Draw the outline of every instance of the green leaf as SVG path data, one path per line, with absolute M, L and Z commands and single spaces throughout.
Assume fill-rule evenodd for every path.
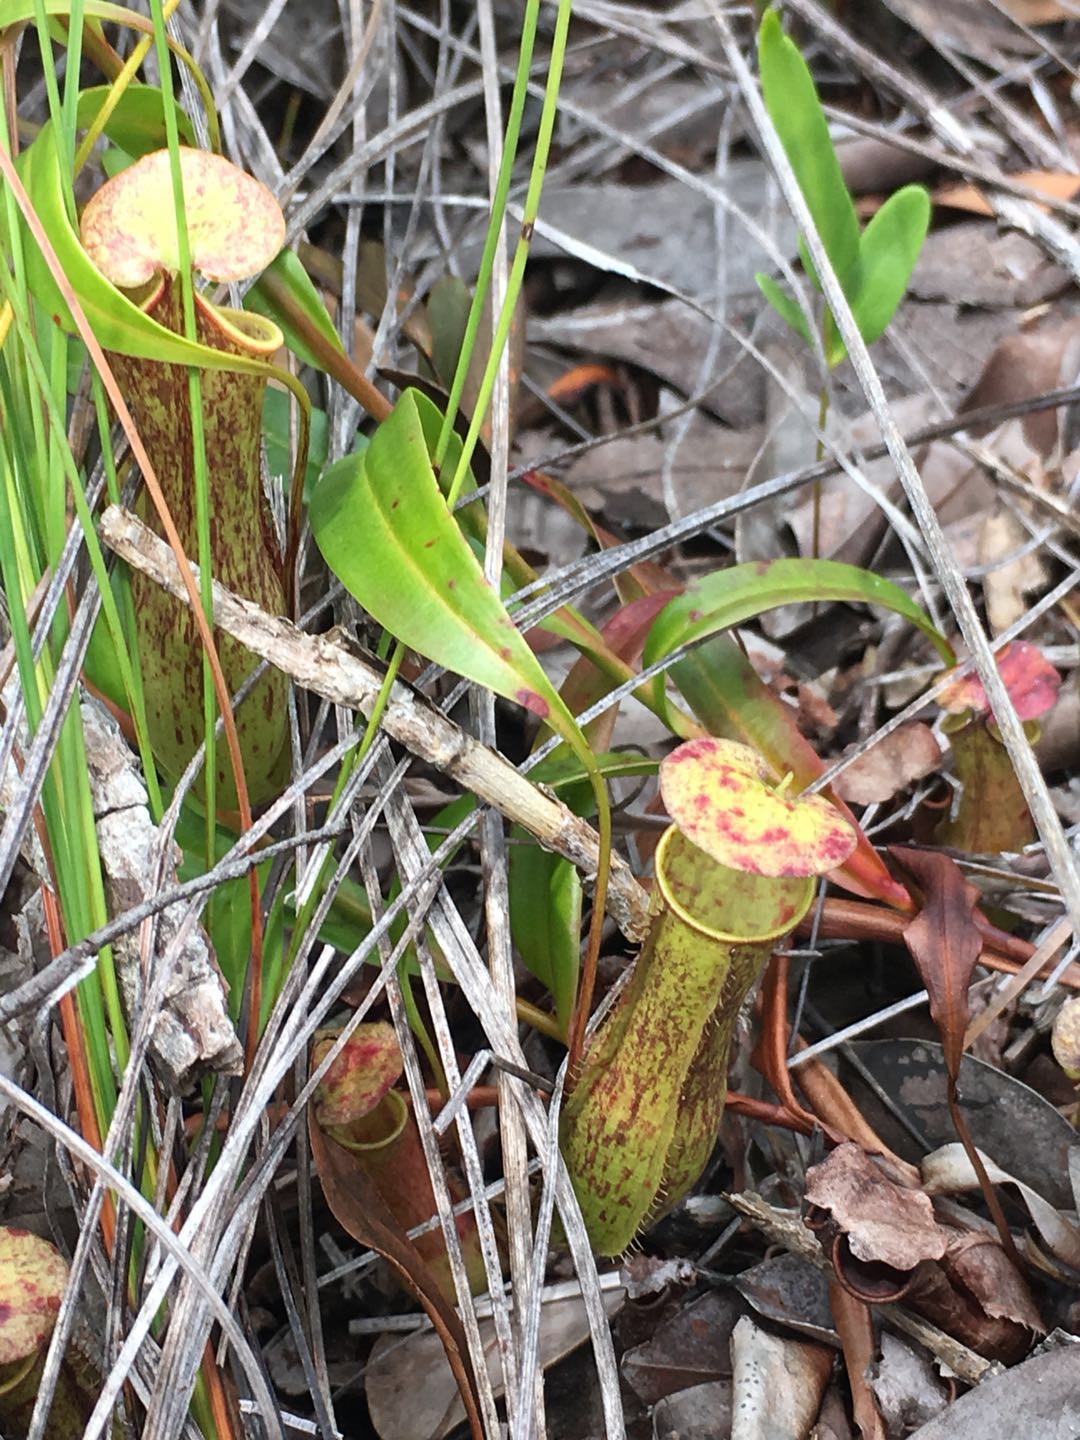
M 803 311 L 793 297 L 768 275 L 758 271 L 755 275 L 755 281 L 767 301 L 778 314 L 811 348 L 813 340 L 809 325 Z
M 890 196 L 868 223 L 861 237 L 859 259 L 854 285 L 849 293 L 849 301 L 862 338 L 867 345 L 881 336 L 903 298 L 927 234 L 930 218 L 930 198 L 922 186 L 908 185 Z
M 447 387 L 452 383 L 458 362 L 472 302 L 471 293 L 459 277 L 447 275 L 436 282 L 428 296 L 426 307 L 432 334 L 432 358 L 437 378 Z
M 106 3 L 102 0 L 84 0 L 83 9 L 84 16 L 137 28 L 145 32 L 151 28 L 146 17 L 116 3 Z M 0 29 L 34 19 L 38 0 L 0 0 Z M 41 0 L 41 8 L 47 16 L 70 16 L 72 8 L 71 0 Z
M 514 827 L 509 855 L 509 911 L 512 937 L 525 965 L 553 996 L 557 1016 L 564 1033 L 568 1033 L 578 982 L 583 887 L 577 869 L 566 859 L 541 849 L 518 827 Z
M 133 159 L 165 147 L 167 140 L 164 112 L 164 96 L 156 86 L 132 83 L 125 90 L 105 125 L 105 135 Z M 80 91 L 75 121 L 79 129 L 88 129 L 113 91 L 113 86 L 101 85 Z M 189 146 L 196 143 L 194 128 L 188 116 L 174 103 L 177 125 L 181 141 Z
M 326 470 L 311 496 L 310 520 L 317 543 L 330 568 L 371 616 L 405 645 L 498 694 L 524 705 L 566 736 L 566 728 L 578 733 L 563 703 L 491 585 L 446 504 L 429 458 L 442 422 L 435 406 L 416 390 L 406 390 L 362 456 L 348 456 Z M 452 436 L 444 468 L 452 474 L 460 451 L 460 440 Z
M 342 343 L 318 291 L 299 258 L 291 249 L 281 251 L 247 293 L 244 299 L 244 308 L 274 321 L 282 331 L 287 345 L 303 363 L 322 371 L 325 367 L 323 360 L 315 354 L 298 332 L 287 309 L 279 302 L 266 279 L 276 279 L 299 311 L 332 348 L 344 354 Z
M 770 9 L 762 19 L 758 37 L 759 67 L 764 100 L 830 260 L 842 285 L 854 270 L 859 258 L 859 225 L 853 203 L 842 174 L 812 76 L 796 45 L 784 34 L 778 13 Z
M 737 565 L 702 577 L 668 604 L 653 623 L 642 656 L 647 667 L 684 646 L 727 629 L 765 611 L 789 603 L 830 601 L 883 606 L 907 618 L 929 638 L 948 665 L 955 663 L 951 647 L 919 605 L 894 583 L 869 571 L 835 561 L 794 558 Z M 653 683 L 659 705 L 663 701 L 664 677 L 659 675 Z

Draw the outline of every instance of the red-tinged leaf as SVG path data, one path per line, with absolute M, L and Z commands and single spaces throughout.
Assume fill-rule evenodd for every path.
M 958 1074 L 970 1012 L 968 993 L 973 970 L 982 948 L 982 938 L 973 916 L 979 897 L 976 887 L 966 882 L 956 863 L 942 853 L 889 847 L 893 860 L 912 877 L 924 897 L 921 911 L 904 929 L 904 938 L 930 998 L 930 1010 L 941 1037 L 947 1069 L 955 1081 Z
M 598 523 L 569 487 L 554 477 L 542 472 L 529 471 L 522 477 L 530 487 L 558 504 L 580 527 L 590 534 L 601 550 L 616 547 L 620 542 L 616 535 Z M 623 603 L 628 605 L 638 598 L 660 591 L 676 591 L 682 588 L 674 577 L 660 565 L 651 561 L 640 561 L 614 578 L 614 584 Z
M 320 1129 L 309 1106 L 308 1126 L 312 1155 L 328 1204 L 338 1221 L 353 1238 L 382 1255 L 419 1300 L 442 1341 L 448 1361 L 456 1379 L 474 1440 L 482 1440 L 484 1433 L 477 1392 L 464 1331 L 459 1315 L 443 1294 L 438 1281 L 355 1158 Z
M 997 656 L 998 671 L 1020 719 L 1025 721 L 1039 718 L 1055 705 L 1062 681 L 1060 674 L 1042 653 L 1038 646 L 1024 641 L 1015 641 L 1004 647 Z M 939 702 L 948 713 L 958 714 L 970 709 L 984 715 L 991 709 L 981 680 L 973 671 L 951 682 L 941 694 Z
M 601 634 L 611 652 L 627 664 L 635 666 L 639 663 L 644 642 L 653 621 L 672 596 L 671 590 L 643 595 L 620 608 L 603 627 Z M 614 688 L 615 681 L 597 667 L 586 655 L 582 655 L 574 664 L 561 688 L 562 698 L 572 713 L 576 715 L 589 708 Z M 607 749 L 618 713 L 618 706 L 612 706 L 588 725 L 586 731 L 591 744 L 598 750 Z
M 672 818 L 686 837 L 720 863 L 746 873 L 778 877 L 822 874 L 844 863 L 856 845 L 855 831 L 823 796 L 785 793 L 771 784 L 768 766 L 750 746 L 713 737 L 703 737 L 684 743 L 665 758 L 660 767 L 661 794 Z
M 874 572 L 841 562 L 800 557 L 739 564 L 699 577 L 666 607 L 654 624 L 643 653 L 647 666 L 684 647 L 740 624 L 771 609 L 795 602 L 839 602 L 883 607 L 904 617 L 925 635 L 948 665 L 956 662 L 953 650 L 922 608 L 897 585 Z M 652 683 L 662 693 L 663 676 Z

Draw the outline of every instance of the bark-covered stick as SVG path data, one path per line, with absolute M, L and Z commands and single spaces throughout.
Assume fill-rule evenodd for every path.
M 474 740 L 413 688 L 398 680 L 394 684 L 380 725 L 387 735 L 533 835 L 543 846 L 569 859 L 589 879 L 595 876 L 599 852 L 597 834 L 591 826 L 522 775 L 502 755 Z M 214 582 L 214 625 L 291 677 L 295 683 L 338 705 L 369 714 L 383 684 L 383 667 L 340 628 L 311 637 L 286 620 L 272 615 Z M 172 550 L 128 511 L 110 505 L 99 522 L 102 539 L 128 564 L 157 582 L 183 604 L 189 603 Z M 623 860 L 614 855 L 606 908 L 628 940 L 642 940 L 648 928 L 648 896 Z

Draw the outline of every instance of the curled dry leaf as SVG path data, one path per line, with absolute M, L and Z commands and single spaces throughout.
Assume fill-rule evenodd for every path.
M 279 204 L 267 187 L 220 155 L 181 146 L 179 153 L 190 254 L 193 268 L 209 279 L 223 282 L 244 280 L 266 267 L 285 243 L 285 220 Z M 133 289 L 152 281 L 162 271 L 177 273 L 180 261 L 169 152 L 161 149 L 142 158 L 103 185 L 88 202 L 81 219 L 81 241 L 94 263 L 114 285 Z
M 921 722 L 911 722 L 888 735 L 850 763 L 836 778 L 834 788 L 843 800 L 850 804 L 868 805 L 874 803 L 886 803 L 913 783 L 936 771 L 941 761 L 941 749 L 929 726 Z
M 1080 1227 L 1052 1205 L 1027 1183 L 999 1167 L 987 1156 L 980 1151 L 986 1171 L 992 1183 L 1013 1185 L 1019 1193 L 1042 1240 L 1053 1256 L 1076 1272 L 1080 1272 Z M 930 1195 L 976 1192 L 980 1187 L 979 1179 L 963 1146 L 956 1142 L 941 1147 L 925 1157 L 920 1166 L 925 1188 Z
M 844 1289 L 859 1299 L 878 1304 L 900 1300 L 983 1356 L 1012 1363 L 1030 1348 L 1032 1335 L 1044 1331 L 1038 1311 L 1023 1279 L 992 1233 L 944 1227 L 935 1217 L 930 1197 L 922 1190 L 911 1190 L 894 1183 L 854 1144 L 840 1145 L 824 1162 L 808 1171 L 806 1197 L 810 1207 L 804 1222 L 816 1232 Z
M 1061 676 L 1036 645 L 1023 641 L 1013 641 L 997 654 L 998 671 L 1021 721 L 1037 719 L 1051 709 L 1056 701 L 1061 685 Z M 940 704 L 949 714 L 959 714 L 969 710 L 982 714 L 990 713 L 990 705 L 981 681 L 973 672 L 958 678 L 945 688 L 940 697 Z
M 886 1266 L 901 1293 L 906 1280 L 923 1261 L 942 1259 L 947 1247 L 947 1235 L 935 1219 L 931 1200 L 923 1191 L 903 1188 L 885 1176 L 874 1159 L 852 1142 L 846 1142 L 807 1172 L 806 1199 L 811 1209 L 805 1222 L 817 1231 L 842 1278 L 864 1266 L 878 1271 Z
M 823 796 L 789 795 L 771 783 L 770 772 L 764 761 L 749 745 L 703 736 L 679 746 L 660 765 L 661 792 L 670 815 L 686 838 L 721 864 L 746 873 L 777 877 L 807 876 L 825 873 L 845 862 L 858 842 L 854 829 Z
M 970 1337 L 974 1348 L 1006 1360 L 1015 1360 L 1030 1348 L 1032 1336 L 1044 1334 L 1046 1329 L 1025 1281 L 1001 1248 L 995 1235 L 984 1232 L 958 1232 L 950 1241 L 943 1269 L 954 1294 L 970 1299 L 982 1313 L 981 1332 Z

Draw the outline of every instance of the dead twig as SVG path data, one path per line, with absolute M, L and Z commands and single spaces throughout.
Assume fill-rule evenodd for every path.
M 473 739 L 414 689 L 399 680 L 394 685 L 381 722 L 386 734 L 534 836 L 544 846 L 571 861 L 588 878 L 595 876 L 599 855 L 599 840 L 593 828 L 518 772 L 503 756 Z M 299 685 L 338 705 L 369 714 L 382 688 L 383 667 L 341 629 L 310 637 L 285 620 L 273 616 L 214 582 L 214 624 L 260 657 L 280 668 Z M 112 505 L 102 514 L 100 535 L 123 560 L 158 583 L 182 603 L 189 603 L 176 561 L 168 547 L 131 513 Z M 624 861 L 613 855 L 607 910 L 629 940 L 643 939 L 648 925 L 648 896 Z

